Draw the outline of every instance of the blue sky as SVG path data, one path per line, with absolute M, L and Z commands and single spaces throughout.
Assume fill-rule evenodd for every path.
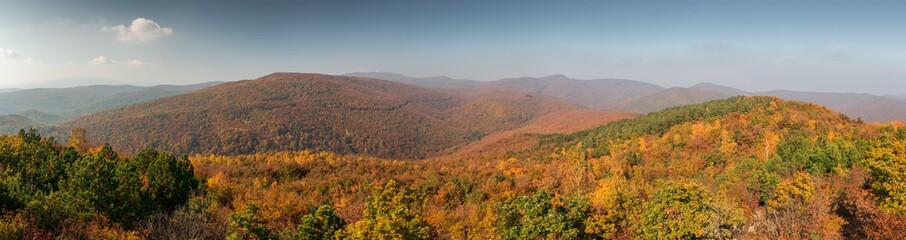
M 99 77 L 115 79 L 131 84 L 175 84 L 255 78 L 276 71 L 315 72 L 337 74 L 359 71 L 385 71 L 417 76 L 444 75 L 459 78 L 490 80 L 506 77 L 563 74 L 579 79 L 618 78 L 639 80 L 666 86 L 687 86 L 700 82 L 711 82 L 754 91 L 780 89 L 888 94 L 906 94 L 906 16 L 903 2 L 865 1 L 433 1 L 64 1 L 53 0 L 27 1 L 12 0 L 3 2 L 0 11 L 0 88 L 73 77 Z

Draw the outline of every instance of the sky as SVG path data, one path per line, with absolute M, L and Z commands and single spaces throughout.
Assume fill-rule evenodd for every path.
M 616 78 L 644 81 L 668 87 L 710 82 L 753 91 L 782 89 L 829 92 L 852 92 L 882 94 L 906 94 L 906 1 L 529 1 L 443 1 L 427 0 L 405 1 L 265 1 L 159 1 L 137 0 L 72 1 L 52 0 L 7 0 L 0 4 L 0 88 L 60 83 L 60 79 L 102 78 L 135 85 L 175 84 L 252 79 L 274 72 L 309 72 L 339 74 L 360 71 L 395 72 L 418 77 L 441 76 L 493 81 L 500 78 L 562 74 L 579 79 Z

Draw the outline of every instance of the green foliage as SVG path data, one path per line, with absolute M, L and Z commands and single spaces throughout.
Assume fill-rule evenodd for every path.
M 132 228 L 151 215 L 161 212 L 168 212 L 185 203 L 198 184 L 194 176 L 194 171 L 186 158 L 177 159 L 170 154 L 153 152 L 155 157 L 150 159 L 142 158 L 131 159 L 121 158 L 109 146 L 105 146 L 95 153 L 81 153 L 71 147 L 61 148 L 51 139 L 44 139 L 34 129 L 27 131 L 23 130 L 14 136 L 0 136 L 0 209 L 6 211 L 24 211 L 32 213 L 37 223 L 46 228 L 54 228 L 68 220 L 87 220 L 99 215 L 126 228 Z
M 588 238 L 585 234 L 585 220 L 589 213 L 590 209 L 588 202 L 582 198 L 574 197 L 563 199 L 563 203 L 557 204 L 553 203 L 551 194 L 539 192 L 528 196 L 520 196 L 500 204 L 497 209 L 498 220 L 497 225 L 497 231 L 502 239 L 537 239 L 541 238 L 552 239 L 567 239 Z
M 829 140 L 823 136 L 819 137 L 814 141 L 810 140 L 808 133 L 803 131 L 795 131 L 789 134 L 778 143 L 775 153 L 769 162 L 764 166 L 763 170 L 775 175 L 789 176 L 796 172 L 804 170 L 811 174 L 819 176 L 835 172 L 839 169 L 844 169 L 849 168 L 854 164 L 862 161 L 866 144 L 864 141 Z
M 696 183 L 678 182 L 672 182 L 660 187 L 642 206 L 643 212 L 640 221 L 636 226 L 636 237 L 642 239 L 694 239 L 711 238 L 716 239 L 729 237 L 731 229 L 735 227 L 732 219 L 721 212 L 711 193 L 702 186 Z
M 90 155 L 79 158 L 68 171 L 67 177 L 63 182 L 61 191 L 65 194 L 68 194 L 78 202 L 83 202 L 88 204 L 79 207 L 87 207 L 84 209 L 77 209 L 78 212 L 93 213 L 96 211 L 102 211 L 108 216 L 112 215 L 118 218 L 120 214 L 128 214 L 119 212 L 121 209 L 130 210 L 135 210 L 134 206 L 123 206 L 121 199 L 117 198 L 119 183 L 116 174 L 116 170 L 117 166 L 115 160 L 111 161 L 99 155 Z
M 156 205 L 167 211 L 171 211 L 180 205 L 184 204 L 198 185 L 198 182 L 195 177 L 193 167 L 185 155 L 178 158 L 168 153 L 162 153 L 152 149 L 148 149 L 138 153 L 132 161 L 136 162 L 138 170 L 144 171 L 144 179 L 147 179 L 148 185 L 144 190 L 149 193 L 151 198 L 155 200 Z
M 870 186 L 879 199 L 879 205 L 884 209 L 899 213 L 906 213 L 906 141 L 888 138 L 884 138 L 874 143 L 865 160 L 865 164 L 870 170 L 872 181 Z
M 249 239 L 261 240 L 272 239 L 276 239 L 276 237 L 272 235 L 271 229 L 267 228 L 258 215 L 258 207 L 253 203 L 247 203 L 244 211 L 234 213 L 230 214 L 227 229 L 227 234 L 226 239 L 230 240 Z
M 825 137 L 820 137 L 813 147 L 809 149 L 809 159 L 806 165 L 806 171 L 814 175 L 822 175 L 836 172 L 837 169 L 845 169 L 849 168 L 856 163 L 862 162 L 867 143 L 861 140 L 855 141 L 833 140 L 829 140 Z
M 333 208 L 329 205 L 322 205 L 313 212 L 304 216 L 302 219 L 302 223 L 297 227 L 297 233 L 293 234 L 291 238 L 295 239 L 326 240 L 333 239 L 337 232 L 341 230 L 346 224 L 344 220 L 335 214 Z
M 393 179 L 375 189 L 367 199 L 363 218 L 357 222 L 353 223 L 347 230 L 348 238 L 353 239 L 431 239 L 431 233 L 429 225 L 423 220 L 419 214 L 421 199 L 412 189 L 401 185 Z
M 773 170 L 763 166 L 755 171 L 754 176 L 750 181 L 748 187 L 757 193 L 759 197 L 759 203 L 764 204 L 773 197 L 773 192 L 777 184 L 779 184 L 781 178 L 779 174 L 775 173 Z

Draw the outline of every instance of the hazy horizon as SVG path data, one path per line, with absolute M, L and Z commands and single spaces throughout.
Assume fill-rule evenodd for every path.
M 903 2 L 859 2 L 831 1 L 815 3 L 770 1 L 748 3 L 715 1 L 681 2 L 574 2 L 514 1 L 492 2 L 469 1 L 447 2 L 403 1 L 389 3 L 342 1 L 312 2 L 179 1 L 147 2 L 99 1 L 13 1 L 0 8 L 0 89 L 70 78 L 106 78 L 133 85 L 181 84 L 252 79 L 274 72 L 308 72 L 334 74 L 377 71 L 398 73 L 416 77 L 440 76 L 487 81 L 510 77 L 539 77 L 561 74 L 577 79 L 619 78 L 647 82 L 667 87 L 687 87 L 703 81 L 754 92 L 782 89 L 799 91 L 868 93 L 881 95 L 904 94 L 906 90 L 897 87 L 905 78 L 906 34 L 902 33 L 906 18 L 900 12 Z

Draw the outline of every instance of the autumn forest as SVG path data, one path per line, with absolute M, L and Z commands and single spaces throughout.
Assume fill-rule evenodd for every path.
M 277 73 L 253 80 L 231 82 L 132 105 L 91 113 L 52 125 L 34 125 L 0 136 L 0 239 L 23 239 L 903 239 L 906 235 L 906 125 L 901 122 L 875 123 L 853 118 L 817 104 L 765 96 L 735 96 L 669 107 L 643 114 L 588 108 L 578 103 L 516 85 L 481 86 L 482 92 L 461 88 L 427 87 L 365 77 L 287 73 Z M 563 79 L 546 79 L 549 86 L 575 84 Z M 639 96 L 652 92 L 638 84 Z M 611 82 L 627 88 L 626 82 Z

